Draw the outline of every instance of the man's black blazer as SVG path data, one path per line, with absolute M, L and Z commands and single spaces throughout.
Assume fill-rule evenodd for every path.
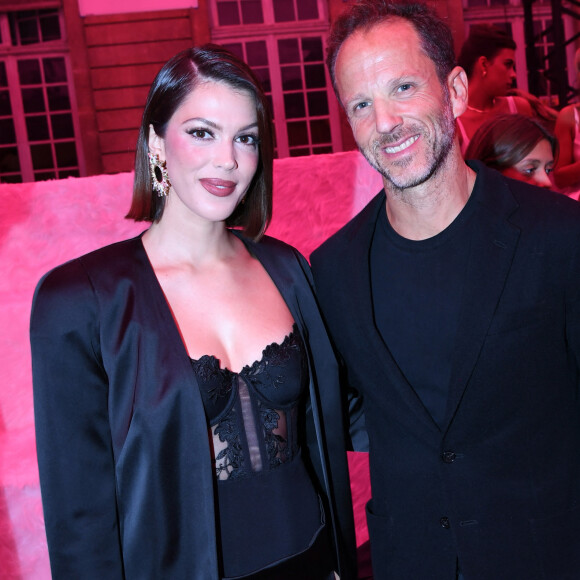
M 369 251 L 378 212 L 385 211 L 385 192 L 381 192 L 362 212 L 312 254 L 312 266 L 319 300 L 332 337 L 347 369 L 349 385 L 361 395 L 370 446 L 372 498 L 367 507 L 375 579 L 453 579 L 457 557 L 467 580 L 578 580 L 580 570 L 580 204 L 561 195 L 510 180 L 476 162 L 476 219 L 452 365 L 446 421 L 442 429 L 435 423 L 404 376 L 374 324 L 369 265 Z

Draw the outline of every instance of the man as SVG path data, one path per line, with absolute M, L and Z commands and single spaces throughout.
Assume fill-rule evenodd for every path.
M 359 147 L 371 165 L 383 175 L 384 188 L 362 212 L 312 254 L 312 263 L 321 306 L 339 354 L 343 358 L 350 386 L 361 396 L 369 442 L 372 498 L 366 509 L 375 579 L 414 580 L 571 580 L 580 578 L 580 412 L 578 398 L 580 375 L 580 205 L 564 196 L 507 179 L 477 163 L 463 163 L 453 120 L 465 110 L 468 101 L 466 73 L 455 64 L 450 30 L 423 5 L 391 5 L 382 0 L 361 0 L 336 22 L 329 41 L 329 71 Z

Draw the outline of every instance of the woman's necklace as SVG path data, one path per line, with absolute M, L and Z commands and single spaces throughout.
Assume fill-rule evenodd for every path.
M 467 105 L 467 109 L 477 113 L 484 114 L 488 113 L 494 108 L 496 103 L 494 98 L 492 102 L 492 106 L 488 109 L 484 109 L 486 110 L 476 108 L 469 105 Z
M 467 109 L 472 111 L 475 112 L 483 114 L 488 112 L 488 111 L 475 108 L 476 107 L 472 107 L 468 105 L 467 104 Z

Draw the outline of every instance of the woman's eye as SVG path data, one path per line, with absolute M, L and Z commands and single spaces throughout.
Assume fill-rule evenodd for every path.
M 210 132 L 205 129 L 193 129 L 187 132 L 189 133 L 189 134 L 198 139 L 206 139 L 212 136 Z
M 243 144 L 250 145 L 256 145 L 258 144 L 258 140 L 257 136 L 253 135 L 242 135 L 237 138 L 237 141 Z
M 397 88 L 398 92 L 405 92 L 411 89 L 412 87 L 413 86 L 409 83 L 405 83 L 401 85 Z

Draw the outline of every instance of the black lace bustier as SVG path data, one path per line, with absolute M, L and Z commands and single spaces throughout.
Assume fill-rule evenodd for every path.
M 280 344 L 274 343 L 264 349 L 260 360 L 244 368 L 238 373 L 222 368 L 215 357 L 206 355 L 192 362 L 211 432 L 210 437 L 213 449 L 217 483 L 218 517 L 217 543 L 222 578 L 253 578 L 256 572 L 271 568 L 310 549 L 324 526 L 324 516 L 316 489 L 301 457 L 298 433 L 298 411 L 302 396 L 306 394 L 309 377 L 306 350 L 295 323 L 292 331 Z M 272 578 L 280 578 L 275 567 Z
M 253 473 L 275 468 L 292 459 L 299 449 L 296 432 L 298 402 L 307 385 L 308 375 L 304 346 L 295 324 L 292 331 L 280 344 L 274 343 L 264 348 L 262 358 L 237 373 L 221 368 L 219 362 L 214 356 L 206 355 L 192 362 L 213 437 L 216 473 L 219 481 L 249 476 Z

